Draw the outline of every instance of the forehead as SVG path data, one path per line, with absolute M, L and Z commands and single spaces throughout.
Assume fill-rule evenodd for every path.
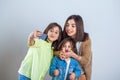
M 67 21 L 67 24 L 75 24 L 75 23 L 74 19 L 71 19 Z
M 57 26 L 55 26 L 50 29 L 54 30 L 59 31 L 59 27 Z
M 72 42 L 68 41 L 63 44 L 64 45 L 71 45 L 71 43 Z

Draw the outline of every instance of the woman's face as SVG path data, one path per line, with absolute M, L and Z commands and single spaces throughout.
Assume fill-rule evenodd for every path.
M 77 30 L 76 32 L 76 24 L 74 20 L 75 19 L 71 19 L 69 20 L 68 20 L 67 24 L 66 22 L 65 30 L 68 36 L 73 37 L 71 38 L 75 38 Z
M 47 36 L 48 34 L 48 39 L 52 42 L 58 39 L 60 30 L 59 30 L 58 26 L 56 26 L 54 27 L 49 30 L 48 29 L 48 33 Z

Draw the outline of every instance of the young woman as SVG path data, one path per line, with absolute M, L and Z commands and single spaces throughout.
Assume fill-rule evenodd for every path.
M 42 32 L 41 34 L 40 31 L 36 30 L 31 34 L 28 41 L 28 45 L 30 46 L 27 54 L 22 62 L 22 63 L 18 72 L 19 72 L 19 80 L 44 80 L 44 77 L 49 68 L 51 61 L 53 57 L 53 50 L 56 49 L 57 44 L 58 44 L 61 39 L 61 37 L 62 29 L 60 25 L 56 23 L 51 23 L 51 25 L 50 23 L 46 29 L 45 28 L 44 34 L 47 34 L 47 38 L 44 40 L 37 38 L 38 36 L 42 36 Z
M 84 26 L 82 18 L 80 15 L 72 15 L 68 17 L 65 23 L 63 33 L 63 38 L 70 37 L 75 41 L 77 52 L 73 52 L 72 49 L 70 54 L 65 54 L 65 56 L 69 56 L 74 58 L 79 61 L 79 63 L 83 71 L 82 74 L 78 80 L 91 80 L 92 63 L 92 59 L 91 46 L 91 41 L 89 36 L 87 32 L 86 34 L 84 31 Z M 63 56 L 61 52 L 60 55 L 61 56 Z

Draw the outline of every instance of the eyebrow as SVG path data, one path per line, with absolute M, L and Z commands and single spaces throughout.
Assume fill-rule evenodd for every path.
M 77 25 L 74 23 L 70 24 L 73 25 Z M 67 26 L 69 23 L 66 23 Z
M 76 24 L 71 24 L 74 25 L 76 26 Z
M 54 30 L 57 32 L 59 32 L 59 30 Z
M 59 33 L 59 30 L 55 30 L 57 33 L 58 31 Z M 51 30 L 54 30 L 54 29 L 55 28 L 51 28 Z

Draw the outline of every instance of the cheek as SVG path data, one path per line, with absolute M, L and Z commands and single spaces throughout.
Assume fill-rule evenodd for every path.
M 48 31 L 47 35 L 49 36 L 50 34 Z
M 75 27 L 74 30 L 75 34 L 77 31 Z
M 66 26 L 65 30 L 67 33 L 68 28 Z
M 56 37 L 57 40 L 59 38 L 59 34 L 57 34 Z
M 62 51 L 65 52 L 65 48 L 63 48 Z
M 73 50 L 71 49 L 70 47 L 69 51 Z

